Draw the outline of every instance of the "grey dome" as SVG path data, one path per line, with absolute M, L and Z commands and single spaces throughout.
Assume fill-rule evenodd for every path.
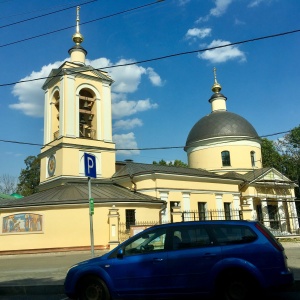
M 215 111 L 210 114 L 202 118 L 194 125 L 189 134 L 186 143 L 186 147 L 200 140 L 216 137 L 237 136 L 244 136 L 252 138 L 257 138 L 259 137 L 256 131 L 252 125 L 245 119 L 237 114 L 225 111 Z

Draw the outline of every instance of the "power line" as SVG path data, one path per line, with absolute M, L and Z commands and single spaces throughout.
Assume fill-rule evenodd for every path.
M 115 151 L 138 151 L 157 150 L 161 150 L 178 149 L 185 148 L 185 146 L 167 146 L 165 147 L 157 147 L 137 148 L 116 148 Z M 39 146 L 43 147 L 48 146 L 48 144 L 44 145 L 45 144 L 34 143 L 24 142 L 9 140 L 2 140 L 1 138 L 0 142 L 8 143 L 12 143 L 17 144 L 35 146 Z M 259 138 L 263 138 L 272 136 L 290 133 L 293 130 L 287 130 L 289 131 L 285 131 L 269 134 L 260 136 Z M 238 140 L 243 140 L 258 139 L 256 138 L 246 138 L 248 139 L 243 138 Z M 225 140 L 224 143 L 227 143 Z
M 9 18 L 10 20 L 13 16 L 14 17 L 22 15 L 26 15 L 35 13 L 47 10 L 49 10 L 49 7 L 45 8 L 37 9 L 34 10 L 28 11 L 22 11 L 21 13 L 17 13 L 12 15 L 8 15 L 2 16 L 1 15 L 0 20 Z M 59 8 L 63 7 L 67 7 L 67 5 L 65 4 L 63 5 L 59 5 L 51 6 L 51 9 Z M 15 1 L 13 0 L 6 0 L 9 1 Z M 0 2 L 1 5 L 3 3 L 1 2 Z M 94 0 L 97 1 L 99 0 Z M 78 5 L 80 5 L 79 3 Z
M 96 1 L 98 0 L 93 0 L 79 4 L 71 6 L 58 10 L 48 13 L 41 15 L 26 19 L 12 23 L 0 26 L 0 29 L 8 27 L 22 23 L 34 20 L 35 19 L 41 18 L 53 14 L 67 10 L 71 9 L 78 6 L 82 6 Z
M 295 30 L 289 31 L 281 33 L 254 38 L 236 42 L 230 43 L 223 45 L 201 49 L 194 50 L 182 52 L 171 54 L 154 58 L 146 59 L 134 62 L 127 63 L 114 65 L 109 66 L 96 69 L 93 69 L 99 71 L 118 67 L 122 67 L 139 64 L 144 63 L 161 60 L 174 57 L 190 54 L 214 50 L 231 46 L 248 43 L 266 39 L 268 39 L 282 36 L 296 33 L 300 32 L 300 28 Z M 33 79 L 23 80 L 15 82 L 0 84 L 0 87 L 8 86 L 17 84 L 18 83 L 23 83 L 41 80 L 50 79 L 58 77 L 61 77 L 61 75 L 53 75 L 55 76 L 50 76 L 37 78 Z M 72 75 L 73 74 L 89 72 L 91 70 L 86 70 L 82 71 L 77 71 L 71 72 L 68 74 Z
M 149 3 L 144 5 L 129 9 L 119 12 L 115 13 L 102 17 L 92 20 L 80 23 L 80 25 L 84 25 L 101 20 L 119 15 L 124 14 L 129 12 L 147 7 L 160 2 L 164 1 L 166 0 L 160 0 L 162 1 L 157 1 Z M 0 48 L 10 46 L 19 43 L 34 39 L 48 35 L 62 31 L 76 27 L 74 25 L 63 28 L 59 29 L 49 32 L 34 36 L 20 40 L 12 42 L 6 44 L 0 45 Z

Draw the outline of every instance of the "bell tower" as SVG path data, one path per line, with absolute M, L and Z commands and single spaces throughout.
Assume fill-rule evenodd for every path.
M 76 32 L 73 37 L 74 46 L 69 50 L 70 60 L 65 62 L 57 69 L 53 69 L 42 87 L 45 92 L 44 105 L 44 145 L 39 156 L 41 161 L 40 182 L 40 190 L 67 182 L 86 178 L 84 172 L 84 153 L 93 154 L 96 158 L 97 178 L 109 178 L 115 173 L 115 145 L 112 140 L 111 86 L 113 81 L 107 72 L 101 71 L 85 64 L 85 59 L 87 52 L 81 45 L 83 37 L 79 30 L 79 7 L 77 7 Z

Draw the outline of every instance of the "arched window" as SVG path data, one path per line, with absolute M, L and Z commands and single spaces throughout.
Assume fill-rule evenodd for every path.
M 256 158 L 255 153 L 256 152 L 252 151 L 250 152 L 251 162 L 252 167 L 255 167 Z
M 231 165 L 230 160 L 230 152 L 228 151 L 223 151 L 221 152 L 222 162 L 222 166 L 229 166 Z
M 90 91 L 86 89 L 82 89 L 79 93 L 79 131 L 80 137 L 85 138 L 95 139 L 96 137 L 96 132 L 95 128 L 96 122 L 96 118 L 94 118 L 95 113 L 95 109 L 94 105 L 95 101 L 95 98 L 91 91 Z
M 52 106 L 52 112 L 54 115 L 54 117 L 52 119 L 52 126 L 53 140 L 58 139 L 59 135 L 59 117 L 60 105 L 59 100 L 60 102 L 60 96 L 59 91 L 56 91 L 53 96 L 52 103 L 54 103 L 54 106 Z

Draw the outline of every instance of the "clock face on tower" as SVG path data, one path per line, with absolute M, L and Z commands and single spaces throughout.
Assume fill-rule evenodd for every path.
M 53 176 L 55 172 L 56 164 L 56 160 L 54 155 L 51 155 L 48 160 L 48 174 L 49 176 Z

